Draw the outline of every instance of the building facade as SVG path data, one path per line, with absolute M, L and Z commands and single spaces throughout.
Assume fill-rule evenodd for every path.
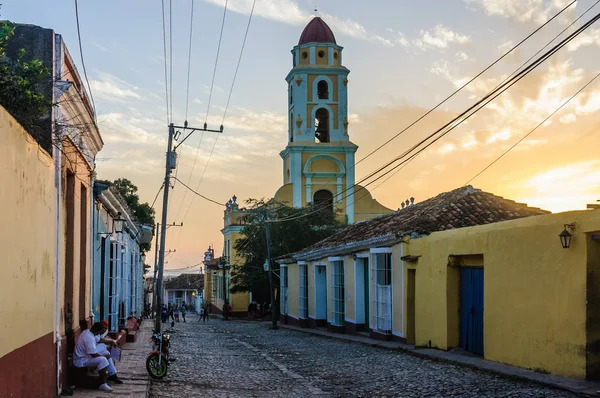
M 281 302 L 288 322 L 306 326 L 327 325 L 331 331 L 353 333 L 358 330 L 369 331 L 372 337 L 380 339 L 396 339 L 407 343 L 447 350 L 457 347 L 490 360 L 565 376 L 598 380 L 600 376 L 600 352 L 597 348 L 599 332 L 597 311 L 600 258 L 600 214 L 598 210 L 552 214 L 469 188 L 461 188 L 387 215 L 358 224 L 326 240 L 280 260 L 288 297 Z M 569 241 L 567 247 L 558 237 L 568 231 Z
M 150 242 L 152 238 L 152 227 L 139 225 L 124 200 L 110 183 L 105 181 L 96 181 L 94 187 L 94 217 L 93 244 L 94 252 L 92 275 L 92 311 L 95 320 L 108 320 L 110 332 L 117 332 L 120 327 L 126 327 L 128 316 L 140 317 L 143 309 L 144 301 L 143 279 L 144 269 L 143 253 L 140 248 L 140 244 Z
M 30 191 L 22 191 L 23 201 L 11 202 L 6 213 L 35 215 L 37 206 L 45 206 L 47 212 L 36 220 L 36 229 L 45 234 L 30 254 L 43 253 L 43 268 L 36 270 L 38 260 L 26 262 L 18 261 L 12 265 L 29 264 L 29 278 L 52 281 L 53 286 L 51 296 L 43 294 L 45 288 L 40 287 L 32 297 L 36 306 L 41 306 L 44 314 L 29 324 L 14 324 L 11 329 L 20 336 L 12 341 L 9 351 L 3 351 L 0 361 L 0 377 L 8 377 L 18 371 L 20 376 L 0 381 L 8 396 L 23 396 L 22 391 L 41 396 L 55 395 L 67 381 L 68 355 L 80 330 L 80 322 L 88 324 L 91 319 L 92 205 L 93 201 L 92 192 L 96 156 L 103 144 L 95 119 L 95 113 L 73 61 L 60 35 L 51 30 L 31 25 L 17 25 L 14 35 L 7 45 L 6 54 L 8 58 L 16 59 L 20 50 L 25 49 L 25 60 L 38 60 L 52 72 L 47 84 L 40 89 L 52 101 L 37 131 L 28 132 L 29 138 L 39 146 L 31 155 L 42 149 L 46 154 L 39 154 L 39 163 L 48 158 L 53 168 L 52 174 L 44 179 L 24 162 L 30 157 L 21 153 L 22 160 L 14 156 L 24 147 L 13 139 L 12 155 L 5 157 L 24 169 L 18 171 L 26 181 L 19 181 L 15 186 L 25 186 L 36 181 L 35 188 Z M 19 211 L 15 206 L 29 206 L 26 198 L 36 191 L 40 202 L 28 213 Z M 16 309 L 19 313 L 33 316 L 37 312 L 31 308 L 20 308 L 20 302 L 4 302 L 8 307 Z M 19 131 L 11 117 L 3 116 L 5 133 L 12 134 Z M 30 329 L 37 333 L 39 328 L 50 331 L 44 338 L 31 340 Z M 44 243 L 49 237 L 54 240 L 53 249 L 49 252 Z M 18 248 L 7 240 L 4 244 L 9 252 Z M 14 287 L 19 286 L 19 281 L 26 275 L 15 275 Z M 52 298 L 51 303 L 39 298 L 40 293 Z M 46 201 L 46 195 L 53 195 L 52 205 Z M 33 241 L 35 233 L 22 235 Z M 48 358 L 48 362 L 36 360 L 41 357 Z M 53 221 L 47 221 L 48 213 L 52 215 Z M 52 317 L 51 323 L 47 323 L 50 313 Z M 28 134 L 21 134 L 21 139 L 26 138 Z

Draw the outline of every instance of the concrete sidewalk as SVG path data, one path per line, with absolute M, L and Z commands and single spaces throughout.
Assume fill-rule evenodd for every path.
M 152 350 L 151 338 L 153 327 L 153 320 L 149 319 L 145 319 L 136 335 L 136 341 L 133 343 L 127 343 L 122 347 L 122 352 L 121 361 L 116 363 L 119 377 L 123 380 L 124 384 L 118 385 L 113 383 L 109 383 L 114 391 L 112 392 L 105 392 L 97 390 L 81 389 L 74 389 L 73 397 L 89 398 L 106 397 L 112 395 L 117 395 L 120 397 L 146 397 L 149 384 L 149 377 L 147 373 L 145 364 L 147 355 Z
M 361 335 L 349 335 L 329 332 L 323 329 L 304 328 L 288 325 L 280 324 L 280 328 L 346 341 L 385 349 L 400 350 L 409 354 L 423 358 L 450 363 L 500 375 L 510 378 L 520 379 L 586 396 L 600 396 L 600 383 L 591 382 L 559 376 L 539 373 L 529 370 L 487 360 L 480 357 L 427 348 L 418 348 L 414 346 L 392 341 L 380 341 Z

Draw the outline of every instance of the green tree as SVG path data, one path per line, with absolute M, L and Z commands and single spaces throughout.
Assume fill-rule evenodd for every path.
M 328 209 L 323 209 L 319 211 L 312 205 L 302 209 L 294 208 L 273 201 L 257 200 L 248 200 L 248 214 L 245 220 L 246 224 L 241 233 L 243 237 L 235 242 L 234 247 L 238 256 L 244 260 L 240 263 L 231 263 L 231 292 L 252 292 L 255 299 L 260 302 L 269 299 L 269 286 L 268 273 L 264 271 L 264 264 L 267 257 L 265 226 L 265 220 L 291 219 L 287 221 L 270 223 L 271 247 L 271 255 L 272 259 L 296 252 L 332 235 L 342 229 L 346 225 L 339 220 L 339 216 Z M 280 266 L 273 260 L 273 268 L 276 272 Z M 276 286 L 279 283 L 276 277 Z
M 112 185 L 124 199 L 127 205 L 133 214 L 134 218 L 141 224 L 154 226 L 155 222 L 155 210 L 147 202 L 143 203 L 140 203 L 137 193 L 138 189 L 131 181 L 125 178 L 120 178 L 112 182 Z M 150 244 L 142 244 L 140 247 L 143 252 L 150 250 Z
M 2 21 L 0 25 L 0 103 L 30 134 L 38 139 L 41 138 L 40 129 L 49 122 L 52 100 L 43 94 L 44 91 L 48 92 L 51 85 L 51 71 L 43 65 L 41 61 L 35 59 L 30 61 L 25 60 L 25 49 L 21 48 L 18 53 L 16 59 L 11 59 L 6 56 L 6 46 L 14 35 L 16 26 L 8 21 Z

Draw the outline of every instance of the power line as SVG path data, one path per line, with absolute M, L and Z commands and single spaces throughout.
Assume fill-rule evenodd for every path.
M 186 96 L 185 117 L 184 121 L 187 121 L 188 112 L 189 98 L 190 78 L 191 62 L 192 46 L 193 30 L 194 8 L 194 0 L 189 0 L 191 1 L 190 24 L 189 44 L 188 55 L 188 60 L 187 83 Z
M 212 199 L 205 196 L 199 193 L 180 180 L 174 177 L 173 178 L 175 179 L 185 187 L 193 193 L 202 198 L 208 201 L 216 204 L 221 206 L 225 206 L 225 204 Z
M 96 118 L 96 110 L 95 103 L 92 92 L 89 82 L 88 78 L 85 64 L 84 59 L 82 47 L 82 43 L 80 30 L 80 26 L 78 10 L 78 0 L 75 0 L 75 10 L 77 30 L 79 48 L 83 71 L 92 104 L 94 112 L 94 121 Z
M 164 183 L 163 183 L 157 192 L 157 193 L 150 207 L 153 208 L 154 208 L 154 206 L 156 202 L 158 197 L 164 186 Z
M 360 163 L 368 158 L 401 135 L 419 122 L 449 100 L 483 74 L 490 69 L 507 56 L 513 51 L 538 32 L 560 15 L 577 1 L 573 0 L 547 21 L 532 32 L 497 59 L 468 81 L 445 98 L 439 103 L 412 122 L 399 132 L 378 147 L 356 162 L 355 164 L 348 168 L 346 172 L 355 168 Z M 315 188 L 316 190 L 335 181 L 334 179 L 329 181 L 325 182 Z
M 172 22 L 172 0 L 169 0 L 169 39 L 170 43 L 169 48 L 170 46 L 169 56 L 170 60 L 169 75 L 169 87 L 170 93 L 169 95 L 171 108 L 170 109 L 170 120 L 173 121 L 173 45 Z
M 215 62 L 212 79 L 211 85 L 209 93 L 209 98 L 208 102 L 206 115 L 205 120 L 206 124 L 209 114 L 213 91 L 215 78 L 217 69 L 218 62 L 222 39 L 225 21 L 227 10 L 228 0 L 225 1 L 223 16 L 218 44 Z
M 486 105 L 515 84 L 563 47 L 599 19 L 600 19 L 600 14 L 597 15 L 562 41 L 520 72 L 515 75 L 509 81 L 494 89 L 480 100 L 465 111 L 399 156 L 379 168 L 357 183 L 347 188 L 342 192 L 335 195 L 336 197 L 355 187 L 359 184 L 376 175 L 398 161 L 404 158 L 410 154 L 409 158 L 403 161 L 365 185 L 365 187 L 384 177 L 399 167 L 409 162 L 429 147 L 461 124 Z M 321 210 L 320 208 L 303 215 L 277 220 L 272 220 L 268 222 L 275 222 L 288 221 L 307 216 Z M 436 135 L 438 136 L 411 155 L 412 151 L 418 148 Z
M 164 68 L 165 90 L 166 107 L 167 117 L 167 125 L 170 121 L 169 102 L 169 87 L 168 78 L 167 55 L 166 31 L 166 26 L 165 19 L 165 9 L 164 0 L 162 0 L 162 21 L 163 43 L 163 50 Z
M 462 185 L 467 185 L 487 170 L 497 162 L 518 145 L 528 137 L 551 118 L 579 94 L 583 91 L 599 77 L 600 73 L 598 73 L 589 81 L 582 87 L 564 102 L 548 116 L 535 127 L 504 152 L 484 168 L 464 184 Z
M 553 42 L 582 18 L 593 8 L 600 3 L 600 0 L 598 0 L 578 17 L 555 36 L 527 60 L 523 63 L 501 82 L 494 88 L 497 88 L 504 83 L 511 77 L 517 73 L 520 69 L 526 65 L 536 56 Z M 376 186 L 373 190 L 374 191 L 386 182 L 393 177 L 405 167 L 410 161 L 403 165 L 382 182 Z
M 224 113 L 223 115 L 222 124 L 224 124 L 226 116 L 233 90 L 240 65 L 245 46 L 251 22 L 256 2 L 256 0 L 254 0 L 252 6 L 248 21 L 240 53 L 235 71 L 232 83 L 228 97 Z
M 195 1 L 191 0 L 190 25 L 189 44 L 188 55 L 187 86 L 186 90 L 185 113 L 185 123 L 187 123 L 189 103 L 190 78 L 192 49 L 193 29 L 194 7 L 194 2 Z M 197 160 L 199 152 L 202 142 L 204 132 L 202 132 L 201 137 L 196 150 L 193 166 L 190 172 L 188 179 L 188 184 L 190 183 Z M 178 217 L 186 197 L 187 191 L 184 191 L 184 195 L 181 202 L 179 207 L 175 218 L 177 219 Z M 175 177 L 179 176 L 178 175 L 179 167 L 177 167 L 175 171 Z M 181 158 L 183 147 L 180 148 L 179 154 L 179 158 Z

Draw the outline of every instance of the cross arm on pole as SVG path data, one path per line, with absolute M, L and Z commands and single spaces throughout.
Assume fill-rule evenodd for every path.
M 206 122 L 202 128 L 198 127 L 176 126 L 174 126 L 175 129 L 190 130 L 191 130 L 183 139 L 183 140 L 176 145 L 174 149 L 175 150 L 185 142 L 193 133 L 197 131 L 201 131 L 219 133 L 223 133 L 223 125 L 221 125 L 219 130 L 212 129 L 208 129 Z

